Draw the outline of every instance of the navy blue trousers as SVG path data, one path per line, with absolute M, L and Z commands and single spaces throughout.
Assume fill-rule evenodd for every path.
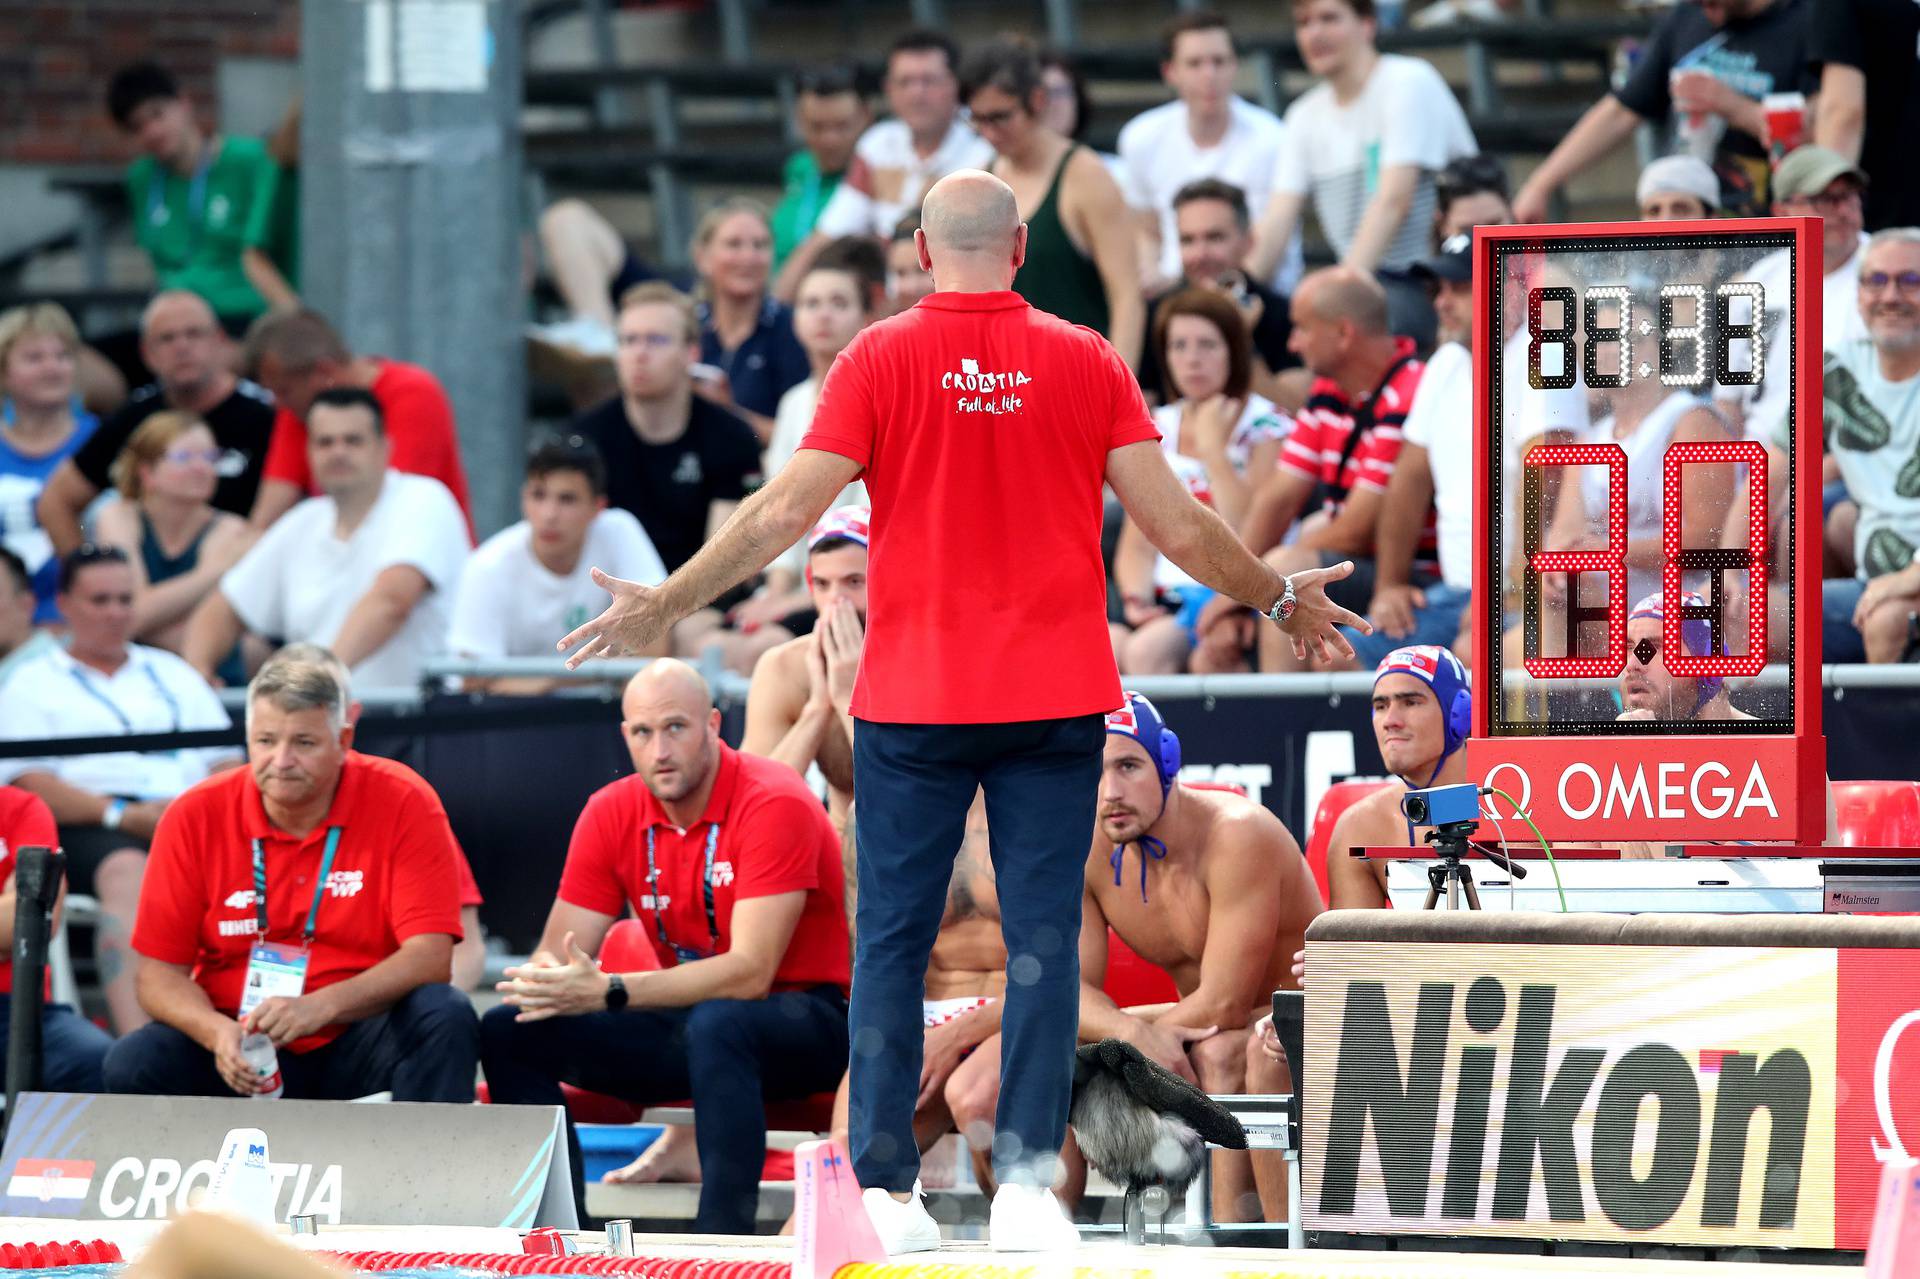
M 51 1092 L 96 1093 L 105 1092 L 102 1080 L 102 1063 L 114 1041 L 106 1032 L 83 1017 L 69 1005 L 48 1003 L 42 1011 L 42 1089 Z M 11 995 L 0 992 L 0 1059 L 4 1059 L 9 1040 Z
M 482 1021 L 482 1059 L 493 1103 L 563 1105 L 560 1082 L 644 1105 L 692 1098 L 703 1182 L 693 1231 L 704 1234 L 754 1234 L 766 1136 L 765 1099 L 800 1098 L 835 1088 L 845 1068 L 846 1003 L 837 986 L 778 992 L 759 1000 L 708 1000 L 688 1008 L 606 1011 L 520 1023 L 512 1006 L 496 1006 Z M 578 1207 L 585 1220 L 581 1155 L 570 1119 L 568 1128 Z
M 442 982 L 417 987 L 385 1012 L 354 1023 L 328 1044 L 304 1053 L 278 1052 L 286 1097 L 299 1100 L 345 1100 L 389 1090 L 395 1101 L 468 1104 L 474 1100 L 478 1057 L 478 1021 L 468 995 Z M 114 1043 L 104 1067 L 106 1091 L 117 1093 L 231 1098 L 235 1095 L 219 1074 L 212 1054 L 184 1033 L 160 1023 L 150 1023 Z
M 1030 1182 L 1047 1177 L 1066 1135 L 1079 1004 L 1078 942 L 1084 869 L 1093 827 L 1104 739 L 1103 716 L 997 724 L 919 725 L 860 722 L 854 734 L 858 891 L 850 1030 L 850 1134 L 855 1175 L 861 1186 L 910 1191 L 920 1164 L 911 1125 L 922 1066 L 924 977 L 976 786 L 983 787 L 1008 960 L 1002 1027 L 1001 1086 L 992 1153 L 997 1179 Z

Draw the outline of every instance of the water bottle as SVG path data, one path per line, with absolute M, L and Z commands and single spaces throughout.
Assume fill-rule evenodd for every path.
M 265 1086 L 251 1095 L 255 1099 L 266 1100 L 277 1099 L 282 1096 L 284 1088 L 274 1045 L 270 1037 L 261 1033 L 251 1033 L 242 1038 L 240 1048 L 243 1057 Z

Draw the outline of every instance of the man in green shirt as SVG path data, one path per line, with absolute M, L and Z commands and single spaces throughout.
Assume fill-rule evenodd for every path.
M 851 69 L 835 67 L 803 73 L 799 81 L 794 122 L 804 147 L 790 156 L 783 169 L 783 195 L 771 215 L 776 270 L 808 235 L 853 159 L 855 145 L 871 119 Z
M 151 258 L 160 289 L 185 289 L 203 297 L 230 332 L 266 310 L 296 308 L 298 296 L 264 249 L 270 237 L 279 169 L 260 140 L 203 133 L 190 103 L 171 73 L 150 62 L 124 67 L 112 78 L 108 93 L 108 113 L 143 153 L 128 169 L 128 192 L 137 241 Z

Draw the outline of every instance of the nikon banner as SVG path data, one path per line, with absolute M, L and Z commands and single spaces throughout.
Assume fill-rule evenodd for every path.
M 189 1210 L 211 1182 L 224 1135 L 232 1128 L 257 1127 L 266 1132 L 276 1220 L 309 1213 L 325 1224 L 380 1225 L 434 1224 L 517 1228 L 576 1225 L 568 1151 L 559 1107 L 317 1102 L 24 1093 L 19 1096 L 0 1155 L 0 1215 L 115 1220 L 167 1218 Z
M 1311 943 L 1306 1045 L 1304 1223 L 1311 1230 L 1367 1233 L 1500 1236 L 1658 1244 L 1865 1248 L 1883 1152 L 1920 1151 L 1920 951 L 1331 941 Z

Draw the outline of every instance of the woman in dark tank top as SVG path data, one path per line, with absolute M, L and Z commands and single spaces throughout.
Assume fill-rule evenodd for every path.
M 1130 366 L 1139 364 L 1146 308 L 1140 288 L 1133 218 L 1115 182 L 1095 152 L 1055 132 L 1042 121 L 1048 95 L 1037 53 L 1022 42 L 1008 40 L 991 44 L 969 60 L 961 80 L 974 125 L 998 155 L 992 171 L 1013 188 L 1028 229 L 1026 260 L 1014 279 L 1014 289 L 1037 308 L 1106 335 Z
M 150 416 L 133 434 L 111 470 L 118 495 L 101 509 L 96 524 L 96 541 L 127 551 L 135 571 L 135 640 L 178 653 L 189 615 L 254 541 L 245 520 L 210 505 L 224 457 L 207 423 L 188 413 L 165 411 Z M 215 673 L 230 687 L 246 682 L 237 647 Z

